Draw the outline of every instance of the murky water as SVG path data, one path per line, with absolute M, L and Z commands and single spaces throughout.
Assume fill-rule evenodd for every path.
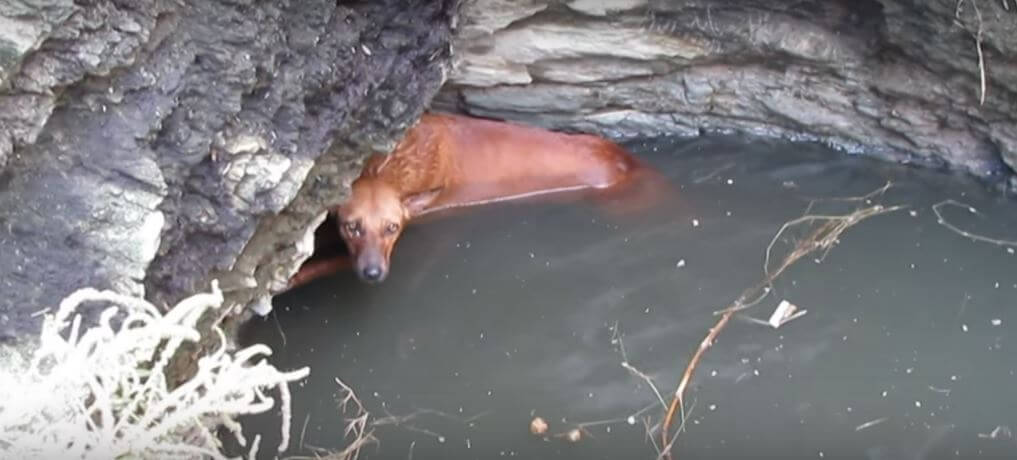
M 956 198 L 979 209 L 943 208 L 945 218 L 965 229 L 1012 240 L 1017 239 L 1017 203 L 964 178 L 832 154 L 816 146 L 717 138 L 689 140 L 655 140 L 630 146 L 680 187 L 679 200 L 646 215 L 605 215 L 593 204 L 501 204 L 410 227 L 397 247 L 389 280 L 379 286 L 360 285 L 350 273 L 332 277 L 276 299 L 277 316 L 252 322 L 244 340 L 272 345 L 274 362 L 285 367 L 312 366 L 311 378 L 294 390 L 293 442 L 289 454 L 309 454 L 308 446 L 341 450 L 345 420 L 337 409 L 338 376 L 355 390 L 369 412 L 379 444 L 364 448 L 364 458 L 472 458 L 655 459 L 658 451 L 645 432 L 662 418 L 660 403 L 650 386 L 620 365 L 624 361 L 645 373 L 668 399 L 692 353 L 717 318 L 713 314 L 761 279 L 764 250 L 783 222 L 801 215 L 811 199 L 863 195 L 892 180 L 894 187 L 873 202 L 908 205 L 910 209 L 871 218 L 846 231 L 821 263 L 808 256 L 779 278 L 770 297 L 743 314 L 765 320 L 782 299 L 808 312 L 776 329 L 736 317 L 701 361 L 688 396 L 692 408 L 674 451 L 679 458 L 849 458 L 872 459 L 1017 458 L 1017 358 L 1012 330 L 1017 326 L 1017 256 L 1006 247 L 967 239 L 938 224 L 931 205 Z M 248 428 L 266 432 L 262 450 L 269 459 L 278 428 L 259 417 L 248 420 Z M 814 214 L 846 213 L 859 203 L 817 203 Z M 547 440 L 529 433 L 529 423 L 537 415 L 550 424 Z M 587 430 L 578 443 L 554 436 L 581 425 Z

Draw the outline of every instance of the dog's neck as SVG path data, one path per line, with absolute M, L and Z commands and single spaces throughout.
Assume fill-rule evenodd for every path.
M 442 182 L 449 177 L 448 170 L 453 164 L 453 159 L 447 156 L 447 148 L 441 144 L 441 136 L 438 130 L 445 128 L 431 123 L 425 124 L 419 123 L 409 130 L 403 139 L 390 154 L 374 154 L 365 166 L 361 178 L 373 178 L 384 182 L 397 189 L 402 196 L 414 194 L 448 185 Z

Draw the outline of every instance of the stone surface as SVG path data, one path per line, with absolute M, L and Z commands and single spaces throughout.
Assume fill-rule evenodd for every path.
M 38 49 L 55 28 L 69 17 L 76 9 L 71 0 L 14 0 L 0 4 L 0 90 L 10 87 L 10 78 L 17 73 L 30 53 Z M 52 108 L 53 100 L 42 95 L 26 95 L 15 97 L 0 94 L 0 127 L 5 128 L 0 131 L 0 170 L 4 167 L 13 149 L 14 142 L 32 142 Z
M 363 159 L 373 151 L 390 148 L 438 90 L 448 70 L 456 1 L 374 0 L 370 2 L 295 0 L 284 2 L 147 0 L 134 2 L 104 1 L 75 2 L 14 0 L 0 7 L 0 24 L 19 23 L 18 29 L 0 30 L 0 70 L 7 74 L 0 94 L 0 160 L 7 159 L 0 176 L 0 339 L 29 339 L 42 321 L 34 312 L 53 306 L 69 292 L 87 286 L 140 295 L 165 306 L 195 292 L 207 290 L 211 279 L 218 277 L 230 303 L 241 306 L 266 303 L 310 252 L 306 236 L 325 208 L 342 200 Z
M 986 0 L 932 0 L 925 2 L 902 0 L 780 0 L 769 2 L 741 2 L 729 0 L 574 0 L 569 2 L 533 1 L 517 4 L 500 0 L 474 0 L 464 5 L 456 41 L 456 68 L 435 104 L 443 109 L 537 124 L 556 129 L 599 132 L 618 137 L 667 133 L 693 136 L 703 132 L 740 132 L 822 142 L 849 152 L 869 154 L 897 161 L 961 169 L 983 177 L 1005 179 L 1017 171 L 1017 63 L 1017 4 Z M 979 46 L 986 73 L 986 94 L 981 104 Z

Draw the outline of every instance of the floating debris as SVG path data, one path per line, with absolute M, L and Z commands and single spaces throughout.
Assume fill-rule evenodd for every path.
M 543 418 L 539 417 L 535 417 L 530 424 L 530 432 L 535 435 L 541 436 L 547 433 L 549 427 L 547 423 Z
M 1001 425 L 995 428 L 992 432 L 988 433 L 979 433 L 978 437 L 982 439 L 1013 439 L 1013 433 L 1009 426 Z
M 855 432 L 860 431 L 882 423 L 888 420 L 888 417 L 882 417 L 864 423 L 859 425 L 855 427 Z
M 807 313 L 807 310 L 801 310 L 799 311 L 797 306 L 791 303 L 786 300 L 782 300 L 777 307 L 769 319 L 768 324 L 775 328 L 775 329 L 790 321 L 802 316 Z

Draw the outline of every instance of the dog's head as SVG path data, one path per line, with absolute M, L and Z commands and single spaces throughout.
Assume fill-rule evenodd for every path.
M 358 277 L 364 281 L 374 283 L 382 282 L 389 273 L 390 257 L 396 242 L 411 217 L 421 212 L 437 195 L 438 191 L 430 191 L 404 197 L 393 187 L 380 180 L 368 178 L 361 178 L 353 183 L 351 196 L 337 211 L 340 235 L 344 240 L 353 259 L 353 265 Z

